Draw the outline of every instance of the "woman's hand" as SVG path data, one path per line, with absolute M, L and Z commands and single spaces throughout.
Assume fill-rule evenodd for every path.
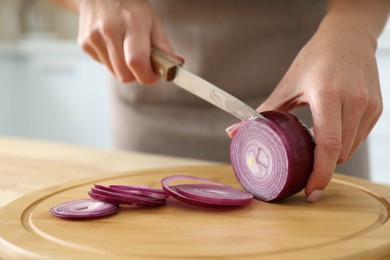
M 350 8 L 346 10 L 342 3 L 339 7 L 336 3 L 325 18 L 316 34 L 312 38 L 302 49 L 281 81 L 266 101 L 257 108 L 259 112 L 267 110 L 279 109 L 289 111 L 295 108 L 308 105 L 312 114 L 314 126 L 312 130 L 315 138 L 316 145 L 315 149 L 313 170 L 305 190 L 309 201 L 316 201 L 330 181 L 336 164 L 345 162 L 352 157 L 373 128 L 380 116 L 383 108 L 377 67 L 375 58 L 376 38 L 379 34 L 379 30 L 386 20 L 380 14 L 388 13 L 384 7 L 384 12 L 379 8 L 374 10 L 371 5 L 365 10 Z M 364 19 L 368 14 L 363 12 L 372 8 L 380 18 L 370 29 Z M 361 19 L 363 23 L 354 23 L 355 19 Z M 372 23 L 377 18 L 370 18 Z M 356 5 L 353 1 L 348 4 Z
M 382 101 L 374 50 L 365 40 L 349 38 L 343 39 L 336 39 L 328 34 L 322 38 L 319 34 L 311 39 L 301 51 L 280 83 L 269 97 L 257 110 L 262 111 L 276 109 L 287 111 L 309 104 L 312 114 L 314 126 L 313 131 L 316 145 L 313 171 L 306 187 L 306 193 L 310 201 L 315 201 L 331 179 L 336 163 L 342 163 L 350 159 L 370 132 L 379 118 L 382 111 Z
M 150 60 L 151 47 L 159 49 L 183 61 L 183 59 L 174 53 L 166 38 L 158 18 L 155 13 L 151 5 L 145 0 L 80 0 L 78 4 L 79 18 L 79 30 L 78 41 L 84 51 L 97 61 L 102 63 L 121 81 L 125 83 L 136 80 L 140 83 L 145 85 L 154 83 L 159 79 L 159 75 L 154 72 Z

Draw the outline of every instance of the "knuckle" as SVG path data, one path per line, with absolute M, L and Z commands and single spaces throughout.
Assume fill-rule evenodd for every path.
M 93 30 L 89 32 L 84 34 L 85 35 L 79 35 L 77 39 L 78 44 L 83 48 L 90 47 L 88 46 L 92 45 L 98 41 L 99 37 L 98 32 L 95 30 Z
M 367 115 L 370 117 L 375 118 L 379 118 L 382 113 L 383 109 L 383 107 L 380 103 L 374 102 L 370 102 L 367 107 Z
M 122 16 L 124 20 L 125 20 L 127 24 L 132 25 L 137 23 L 137 19 L 136 12 L 132 12 L 128 10 L 125 10 L 127 11 L 121 13 Z
M 377 110 L 379 115 L 381 115 L 382 114 L 384 109 L 383 104 L 383 103 L 381 100 L 378 104 Z
M 139 80 L 142 85 L 150 85 L 155 83 L 156 82 L 155 78 L 152 78 L 154 77 L 147 75 L 145 75 Z
M 341 151 L 341 152 L 338 159 L 338 163 L 343 163 L 349 160 L 349 153 L 346 151 Z
M 134 77 L 131 75 L 133 74 L 127 73 L 120 72 L 122 73 L 119 73 L 117 77 L 120 82 L 125 83 L 129 83 L 133 81 L 134 81 Z
M 342 146 L 341 138 L 337 137 L 327 137 L 329 138 L 325 139 L 322 143 L 316 144 L 322 146 L 329 154 L 338 156 L 340 153 Z
M 357 109 L 364 109 L 368 106 L 370 102 L 368 93 L 365 92 L 367 91 L 362 91 L 360 92 L 355 94 L 353 98 L 353 101 Z
M 88 37 L 89 36 L 87 36 L 83 34 L 84 35 L 78 35 L 77 40 L 78 45 L 84 49 L 86 46 L 87 48 L 89 44 Z
M 142 56 L 134 53 L 130 55 L 127 60 L 126 63 L 127 64 L 129 68 L 134 69 L 141 68 L 143 67 L 145 62 Z
M 103 38 L 112 38 L 114 34 L 114 30 L 112 26 L 109 24 L 104 22 L 100 22 L 98 28 L 100 29 L 98 29 L 101 34 Z
M 81 48 L 83 51 L 88 52 L 90 49 L 91 48 L 90 43 L 84 40 L 78 40 L 78 44 Z
M 155 83 L 156 81 L 154 78 L 150 77 L 151 78 L 147 78 L 143 80 L 142 84 L 146 85 L 150 85 Z
M 319 98 L 325 98 L 325 99 L 330 101 L 333 102 L 340 100 L 340 94 L 335 87 L 330 86 L 326 88 L 321 88 L 317 94 Z
M 383 107 L 383 103 L 381 99 L 378 101 L 374 102 L 374 101 L 369 104 L 369 109 L 375 113 L 375 115 L 379 117 L 383 112 L 384 108 Z

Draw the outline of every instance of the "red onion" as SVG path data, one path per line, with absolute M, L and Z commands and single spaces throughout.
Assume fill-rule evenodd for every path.
M 258 118 L 253 118 L 243 121 L 232 140 L 230 153 L 232 166 L 237 179 L 246 191 L 254 195 L 256 199 L 267 201 L 273 201 L 289 197 L 301 191 L 305 186 L 313 167 L 314 153 L 314 141 L 307 127 L 293 115 L 282 111 L 268 111 L 261 114 L 269 120 Z
M 253 195 L 234 188 L 228 186 L 224 186 L 205 184 L 188 184 L 184 185 L 176 185 L 175 187 L 178 192 L 184 196 L 192 199 L 206 201 L 209 203 L 220 205 L 233 205 L 231 206 L 239 205 L 243 205 L 248 203 L 253 199 Z
M 191 176 L 179 175 L 167 177 L 161 181 L 164 191 L 176 199 L 191 205 L 213 208 L 231 206 L 241 206 L 249 203 L 252 199 L 253 195 L 216 181 Z M 184 184 L 173 186 L 169 186 L 169 182 L 178 181 L 180 180 L 189 181 L 197 181 L 203 184 Z M 204 184 L 205 181 L 208 184 Z
M 177 175 L 179 176 L 171 176 L 166 178 L 161 181 L 163 189 L 155 189 L 145 186 L 137 186 L 113 185 L 107 186 L 95 184 L 87 194 L 93 199 L 72 201 L 60 204 L 50 209 L 51 214 L 58 217 L 66 219 L 84 219 L 100 217 L 116 212 L 119 204 L 149 206 L 159 206 L 165 204 L 166 198 L 170 195 L 183 202 L 194 205 L 214 208 L 232 206 L 239 206 L 247 204 L 252 200 L 253 195 L 216 181 L 189 176 Z M 182 184 L 174 186 L 168 186 L 169 182 L 178 180 L 196 181 L 201 183 L 193 184 Z
M 104 202 L 114 204 L 129 204 L 129 202 L 120 200 L 115 198 L 113 198 L 109 196 L 104 195 L 90 191 L 88 191 L 89 196 L 93 199 Z
M 157 206 L 165 204 L 165 199 L 158 199 L 142 195 L 119 189 L 115 189 L 101 185 L 95 184 L 89 193 L 90 196 L 96 199 L 101 199 L 107 202 L 115 202 L 119 204 L 132 204 L 150 206 Z
M 88 219 L 100 217 L 115 213 L 118 208 L 117 204 L 108 203 L 96 200 L 86 199 L 78 200 L 66 202 L 53 207 L 50 210 L 51 214 L 57 217 L 67 219 Z
M 163 189 L 157 189 L 151 188 L 147 186 L 136 186 L 118 185 L 110 185 L 108 186 L 114 190 L 127 192 L 135 194 L 139 194 L 139 195 L 157 199 L 166 199 L 168 196 L 164 191 Z

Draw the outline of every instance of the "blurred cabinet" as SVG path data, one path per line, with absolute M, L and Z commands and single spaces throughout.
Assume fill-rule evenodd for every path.
M 94 61 L 81 51 L 76 43 L 54 40 L 42 41 L 34 41 L 0 44 L 0 134 L 16 135 L 41 139 L 47 139 L 101 147 L 111 147 L 111 141 L 109 121 L 109 109 L 107 75 L 105 68 Z

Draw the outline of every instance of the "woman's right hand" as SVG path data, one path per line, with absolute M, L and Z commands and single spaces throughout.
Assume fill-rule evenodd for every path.
M 84 51 L 97 61 L 103 63 L 115 76 L 120 81 L 126 83 L 136 80 L 141 84 L 146 85 L 155 83 L 159 79 L 159 75 L 154 72 L 150 60 L 151 48 L 157 48 L 181 60 L 184 60 L 173 51 L 166 37 L 159 20 L 150 3 L 146 0 L 79 0 L 79 27 L 78 42 Z

